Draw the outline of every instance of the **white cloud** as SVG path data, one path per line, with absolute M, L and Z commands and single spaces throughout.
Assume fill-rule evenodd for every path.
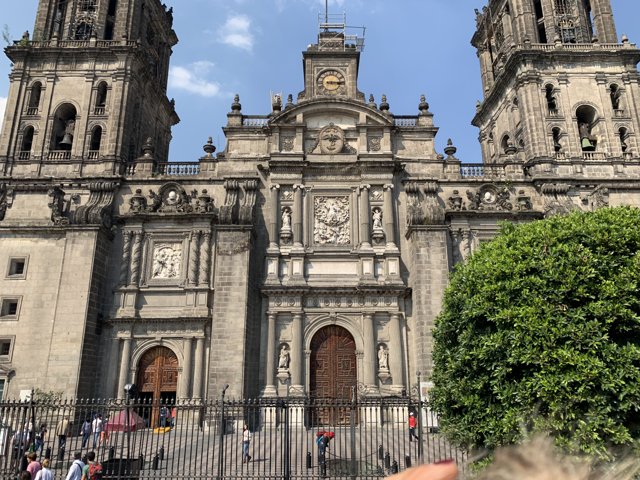
M 224 24 L 219 31 L 219 39 L 222 43 L 249 51 L 252 51 L 254 42 L 253 34 L 251 32 L 251 20 L 248 16 L 241 14 L 235 14 L 229 16 Z
M 206 79 L 215 65 L 211 62 L 205 61 L 198 61 L 185 66 L 175 66 L 170 68 L 169 77 L 169 86 L 178 89 L 206 97 L 214 97 L 221 94 L 220 84 Z
M 5 97 L 0 97 L 0 130 L 1 130 L 3 123 L 5 110 L 6 108 L 7 98 Z

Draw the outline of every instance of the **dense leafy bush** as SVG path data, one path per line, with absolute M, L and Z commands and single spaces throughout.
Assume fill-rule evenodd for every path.
M 465 447 L 493 447 L 518 441 L 525 431 L 550 431 L 564 449 L 606 457 L 610 447 L 635 444 L 640 435 L 640 210 L 632 208 L 609 208 L 590 213 L 578 213 L 519 226 L 505 225 L 497 239 L 486 244 L 453 274 L 435 330 L 433 406 L 442 414 L 441 426 L 454 442 Z

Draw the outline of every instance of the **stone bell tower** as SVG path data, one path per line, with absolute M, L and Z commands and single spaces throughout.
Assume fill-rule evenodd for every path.
M 140 155 L 142 145 L 150 138 L 155 146 L 155 158 L 159 161 L 167 161 L 171 126 L 179 121 L 172 103 L 166 97 L 170 51 L 178 40 L 172 28 L 172 12 L 158 1 L 126 0 L 40 0 L 33 36 L 27 32 L 5 51 L 14 65 L 10 78 L 10 89 L 4 123 L 5 127 L 0 138 L 0 170 L 15 176 L 93 176 L 120 172 L 125 164 Z
M 594 162 L 605 162 L 621 166 L 627 160 L 637 157 L 640 120 L 635 106 L 640 98 L 637 64 L 640 60 L 640 51 L 623 35 L 619 42 L 609 0 L 491 0 L 482 12 L 477 11 L 477 30 L 472 40 L 480 60 L 484 98 L 478 105 L 473 124 L 479 128 L 484 161 L 488 164 L 525 163 L 529 166 L 543 165 L 543 170 L 550 171 L 566 163 L 578 164 L 577 169 Z

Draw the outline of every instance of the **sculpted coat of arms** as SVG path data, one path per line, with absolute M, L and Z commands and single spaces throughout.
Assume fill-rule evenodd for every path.
M 333 197 L 323 196 L 319 196 L 314 198 L 314 211 L 315 215 L 314 234 L 314 243 L 320 245 L 347 245 L 351 243 L 350 232 L 350 208 L 348 196 L 337 196 Z

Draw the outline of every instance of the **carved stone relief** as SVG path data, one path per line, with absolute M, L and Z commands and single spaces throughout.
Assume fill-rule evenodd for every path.
M 545 184 L 541 186 L 541 191 L 544 197 L 545 213 L 545 217 L 568 214 L 577 208 L 568 195 L 571 188 L 570 184 Z
M 287 152 L 293 151 L 295 142 L 295 137 L 293 136 L 285 136 L 281 137 L 281 150 Z
M 48 205 L 51 211 L 51 219 L 54 225 L 69 225 L 69 220 L 64 214 L 64 197 L 65 193 L 62 189 L 58 187 L 54 187 L 48 191 L 48 196 L 52 199 Z
M 499 187 L 495 185 L 484 185 L 475 191 L 467 190 L 467 197 L 469 201 L 468 208 L 470 210 L 481 210 L 485 211 L 490 210 L 505 211 L 509 211 L 513 209 L 513 205 L 510 201 L 510 193 L 508 188 L 504 187 Z
M 321 153 L 326 154 L 336 154 L 341 153 L 345 145 L 345 140 L 344 131 L 339 127 L 332 123 L 320 130 L 319 142 Z
M 348 196 L 318 196 L 314 198 L 314 243 L 318 245 L 347 245 L 351 243 L 350 219 L 350 205 Z
M 180 277 L 182 258 L 182 244 L 178 243 L 162 243 L 154 245 L 153 262 L 151 276 L 152 279 L 171 279 Z
M 381 145 L 382 137 L 376 136 L 372 137 L 368 137 L 368 151 L 375 152 L 377 152 L 381 150 Z
M 586 198 L 586 202 L 583 200 L 588 206 L 592 211 L 609 206 L 609 189 L 603 186 L 597 186 L 593 191 L 588 194 Z

